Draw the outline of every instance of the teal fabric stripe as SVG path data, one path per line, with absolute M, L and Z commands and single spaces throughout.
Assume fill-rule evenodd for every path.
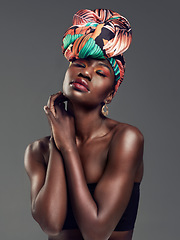
M 111 20 L 115 19 L 119 19 L 119 17 L 111 17 L 113 18 L 109 18 L 108 21 Z
M 114 68 L 114 71 L 117 72 L 119 71 L 119 68 L 117 62 Z
M 120 73 L 117 77 L 116 75 L 116 81 L 115 79 L 116 83 L 120 78 Z
M 108 58 L 108 60 L 110 63 L 114 71 L 115 77 L 116 78 L 115 81 L 118 81 L 120 78 L 120 72 L 117 62 L 116 64 L 116 60 L 113 58 Z
M 90 57 L 98 59 L 106 59 L 103 52 L 99 46 L 95 43 L 94 39 L 90 38 L 86 43 L 84 47 L 80 50 L 79 54 L 79 58 L 85 58 Z M 64 49 L 67 49 L 71 43 L 72 43 L 77 39 L 82 36 L 84 35 L 82 34 L 76 34 L 74 35 L 68 34 L 64 39 L 63 41 Z M 115 76 L 115 81 L 118 81 L 120 78 L 120 71 L 115 59 L 113 58 L 107 58 L 111 65 L 113 69 Z
M 63 41 L 64 49 L 67 49 L 71 43 L 72 43 L 78 38 L 84 35 L 82 34 L 76 34 L 74 35 L 68 34 L 64 39 Z
M 105 59 L 103 52 L 99 46 L 95 43 L 94 39 L 90 38 L 86 43 L 84 47 L 80 50 L 79 54 L 79 58 L 85 58 L 90 57 L 100 59 Z
M 90 22 L 88 23 L 84 26 L 88 26 L 97 27 L 98 23 L 92 23 Z

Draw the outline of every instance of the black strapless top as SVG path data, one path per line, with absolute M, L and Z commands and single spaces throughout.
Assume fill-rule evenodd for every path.
M 128 205 L 123 214 L 116 227 L 114 231 L 125 231 L 132 230 L 134 227 L 137 215 L 138 205 L 139 205 L 140 187 L 140 183 L 136 182 L 135 181 L 130 199 Z M 63 230 L 68 229 L 78 229 L 78 226 L 74 217 L 69 197 L 68 195 L 68 203 L 67 210 L 67 214 L 63 228 Z M 93 196 L 95 188 L 97 184 L 95 183 L 91 183 L 93 184 L 87 184 L 90 192 L 92 196 Z

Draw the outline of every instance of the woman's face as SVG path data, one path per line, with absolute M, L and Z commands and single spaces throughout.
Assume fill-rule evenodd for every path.
M 114 82 L 114 72 L 108 60 L 101 60 L 89 58 L 87 59 L 78 59 L 72 62 L 66 72 L 63 84 L 63 92 L 66 97 L 70 100 L 78 102 L 91 106 L 95 106 L 103 102 L 110 93 L 113 92 Z

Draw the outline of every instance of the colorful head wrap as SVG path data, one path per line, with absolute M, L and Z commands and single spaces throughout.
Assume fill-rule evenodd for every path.
M 127 19 L 115 12 L 110 10 L 104 9 L 97 9 L 93 11 L 85 9 L 86 10 L 80 10 L 74 15 L 73 20 L 73 24 L 65 33 L 63 37 L 62 50 L 64 55 L 68 61 L 72 61 L 73 59 L 84 58 L 90 57 L 98 59 L 108 59 L 114 71 L 115 77 L 115 89 L 114 96 L 119 86 L 123 80 L 124 76 L 125 66 L 125 62 L 123 54 L 129 47 L 131 43 L 132 37 L 132 31 L 129 23 Z

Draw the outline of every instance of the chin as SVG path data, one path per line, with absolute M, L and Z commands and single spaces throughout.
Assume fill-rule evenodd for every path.
M 73 87 L 68 84 L 64 84 L 63 87 L 63 92 L 66 97 L 70 100 L 79 101 L 79 102 L 83 101 L 82 102 L 86 99 L 87 99 L 87 94 L 88 94 L 87 92 L 83 92 L 79 90 L 75 89 L 73 89 Z

